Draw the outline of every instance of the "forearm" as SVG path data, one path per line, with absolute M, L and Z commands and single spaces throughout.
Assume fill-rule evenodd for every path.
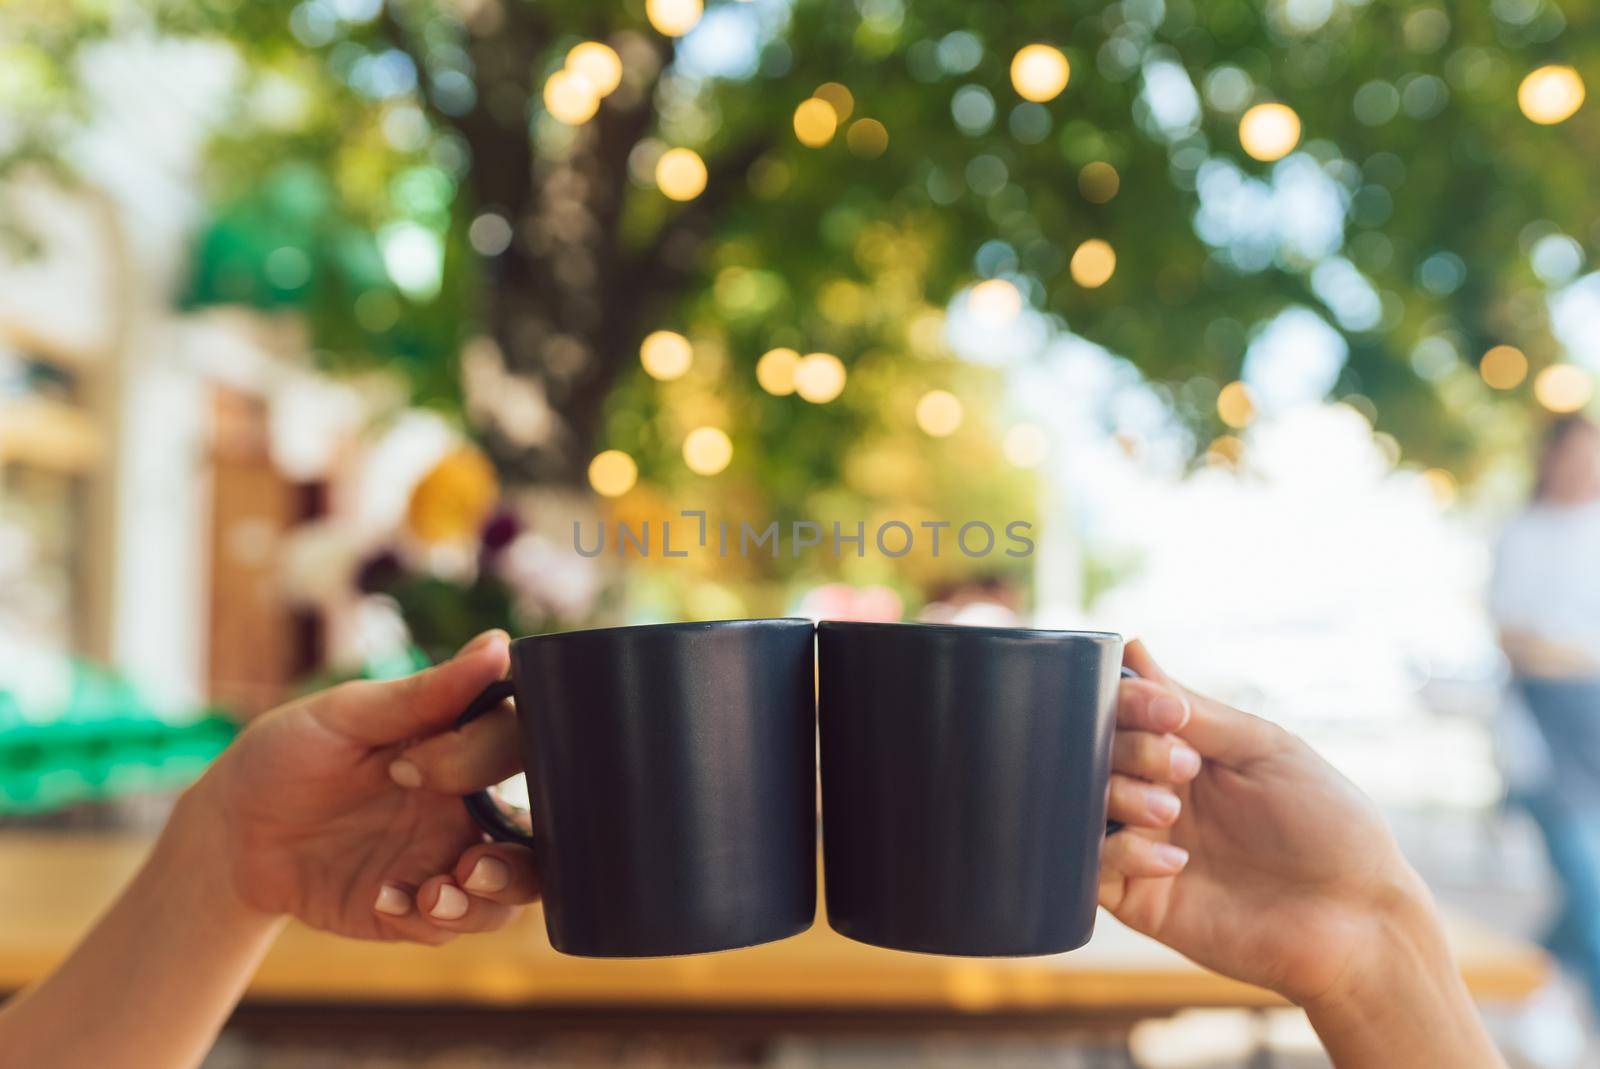
M 217 868 L 222 828 L 193 798 L 183 800 L 139 873 L 64 963 L 40 983 L 11 1000 L 0 1012 L 0 1047 L 9 1063 L 42 1069 L 86 1065 L 107 1069 L 175 1069 L 199 1065 L 279 928 L 278 920 L 240 903 Z
M 1463 982 L 1430 898 L 1425 891 L 1398 903 L 1384 915 L 1383 954 L 1340 985 L 1339 990 L 1305 1007 L 1311 1022 L 1337 1069 L 1386 1069 L 1397 1065 L 1415 1069 L 1503 1069 L 1504 1063 L 1487 1034 Z

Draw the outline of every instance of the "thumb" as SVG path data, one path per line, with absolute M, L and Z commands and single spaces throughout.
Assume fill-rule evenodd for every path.
M 483 689 L 504 676 L 509 666 L 509 635 L 498 629 L 479 635 L 450 660 L 407 677 L 385 681 L 365 681 L 343 685 L 322 695 L 315 711 L 327 728 L 371 746 L 385 745 L 447 729 Z
M 1174 733 L 1189 743 L 1204 759 L 1231 766 L 1241 765 L 1276 752 L 1287 733 L 1270 722 L 1189 690 L 1168 677 L 1140 641 L 1132 640 L 1124 648 L 1124 664 L 1144 678 L 1166 685 L 1188 697 L 1192 712 L 1186 724 Z

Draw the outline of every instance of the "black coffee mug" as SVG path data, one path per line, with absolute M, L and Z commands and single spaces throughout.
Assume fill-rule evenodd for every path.
M 1122 639 L 1112 634 L 960 626 L 823 622 L 818 626 L 819 706 L 825 894 L 829 924 L 842 935 L 877 946 L 950 955 L 1011 956 L 1051 954 L 1082 946 L 1093 932 L 1105 821 Z
M 511 680 L 490 686 L 461 717 L 463 724 L 514 697 L 531 804 L 532 837 L 513 827 L 485 792 L 466 797 L 467 808 L 491 837 L 532 846 L 538 867 L 549 939 L 557 951 L 582 956 L 621 957 L 691 954 L 757 944 L 793 935 L 812 925 L 816 895 L 814 629 L 810 620 L 778 619 L 633 626 L 525 637 L 511 644 Z

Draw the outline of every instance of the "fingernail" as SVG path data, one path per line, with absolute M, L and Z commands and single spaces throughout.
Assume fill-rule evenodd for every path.
M 1189 860 L 1189 852 L 1185 849 L 1169 843 L 1158 842 L 1152 844 L 1154 855 L 1158 861 L 1171 870 L 1175 872 L 1183 868 Z
M 400 888 L 394 885 L 387 883 L 381 886 L 373 907 L 376 912 L 392 916 L 403 916 L 410 912 L 412 905 L 410 896 Z
M 1179 799 L 1173 794 L 1163 791 L 1151 791 L 1147 801 L 1147 805 L 1151 815 L 1159 823 L 1168 824 L 1175 820 L 1179 814 L 1181 807 Z
M 1201 769 L 1202 761 L 1197 751 L 1185 745 L 1174 745 L 1170 757 L 1170 767 L 1172 776 L 1178 781 L 1188 781 L 1198 774 Z
M 1155 729 L 1163 731 L 1172 731 L 1181 728 L 1188 721 L 1189 711 L 1187 702 L 1177 695 L 1163 695 L 1152 700 L 1149 709 L 1152 718 L 1155 722 Z
M 469 906 L 468 898 L 463 891 L 452 884 L 441 885 L 436 903 L 430 911 L 430 917 L 441 920 L 457 920 L 464 916 Z
M 420 768 L 410 761 L 405 759 L 397 759 L 390 764 L 388 769 L 390 777 L 394 783 L 404 788 L 413 789 L 420 788 L 423 784 L 423 778 Z
M 510 871 L 508 866 L 499 859 L 486 856 L 478 859 L 463 885 L 467 891 L 489 893 L 497 892 L 505 889 L 510 883 Z
M 457 656 L 465 656 L 481 648 L 498 637 L 502 637 L 508 641 L 510 637 L 508 632 L 499 628 L 492 628 L 477 635 L 461 648 Z

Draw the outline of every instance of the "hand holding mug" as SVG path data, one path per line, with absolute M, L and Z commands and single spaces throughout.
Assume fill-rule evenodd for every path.
M 1273 990 L 1306 1009 L 1337 1065 L 1492 1066 L 1501 1064 L 1479 1023 L 1452 959 L 1428 889 L 1403 856 L 1375 805 L 1304 743 L 1276 725 L 1191 692 L 1170 680 L 1138 642 L 1126 648 L 1123 662 L 1141 677 L 1121 682 L 1118 722 L 1165 730 L 1200 753 L 1204 765 L 1192 780 L 1176 789 L 1181 810 L 1168 827 L 1130 829 L 1109 838 L 1103 859 L 1099 901 L 1119 919 L 1219 973 Z M 1161 769 L 1158 743 L 1144 737 L 1122 744 L 1146 753 L 1129 771 L 1147 776 Z
M 270 711 L 252 723 L 180 801 L 174 824 L 216 826 L 204 841 L 215 843 L 224 886 L 248 908 L 265 914 L 290 915 L 314 927 L 357 938 L 443 943 L 459 933 L 493 930 L 509 921 L 513 906 L 536 896 L 532 868 L 498 858 L 460 805 L 401 785 L 418 774 L 414 765 L 390 772 L 396 757 L 417 739 L 446 731 L 472 697 L 506 671 L 508 636 L 496 630 L 478 637 L 451 660 L 402 680 L 349 682 Z

